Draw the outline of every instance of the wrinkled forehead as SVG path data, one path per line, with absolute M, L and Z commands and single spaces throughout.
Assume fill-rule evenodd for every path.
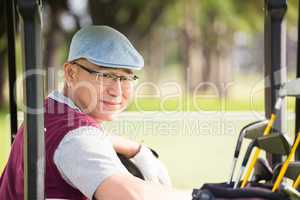
M 116 68 L 100 66 L 90 62 L 86 59 L 85 58 L 81 58 L 75 61 L 77 62 L 84 65 L 89 67 L 91 69 L 98 71 L 105 71 L 113 73 L 124 74 L 133 74 L 133 70 L 124 68 Z

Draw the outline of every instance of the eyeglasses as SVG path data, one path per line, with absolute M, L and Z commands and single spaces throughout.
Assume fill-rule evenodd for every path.
M 108 73 L 96 71 L 92 70 L 88 68 L 83 65 L 76 62 L 71 62 L 71 64 L 74 64 L 78 66 L 82 69 L 91 74 L 96 75 L 96 82 L 97 82 L 106 86 L 111 85 L 115 82 L 115 81 L 120 80 L 121 86 L 124 88 L 128 88 L 135 85 L 137 82 L 138 78 L 136 75 L 120 76 L 116 75 L 112 73 Z

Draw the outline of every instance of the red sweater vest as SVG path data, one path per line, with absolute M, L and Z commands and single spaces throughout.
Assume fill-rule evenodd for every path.
M 67 133 L 72 130 L 84 126 L 89 126 L 98 127 L 97 122 L 87 115 L 77 111 L 67 106 L 66 104 L 60 103 L 50 98 L 47 98 L 44 105 L 45 111 L 45 125 L 46 131 L 44 132 L 45 136 L 46 169 L 45 180 L 45 192 L 46 198 L 61 198 L 79 200 L 87 199 L 80 191 L 66 183 L 60 174 L 54 163 L 53 159 L 54 153 L 60 142 Z M 24 129 L 22 125 L 18 131 L 11 150 L 8 162 L 0 179 L 0 200 L 23 200 L 24 190 L 23 157 L 23 141 Z

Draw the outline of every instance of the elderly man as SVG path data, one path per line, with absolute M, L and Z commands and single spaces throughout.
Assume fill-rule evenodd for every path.
M 156 199 L 161 200 L 192 200 L 192 192 L 182 192 L 171 188 L 171 183 L 166 168 L 152 153 L 146 146 L 117 136 L 108 136 L 104 132 L 100 122 L 112 120 L 114 116 L 125 108 L 132 93 L 134 84 L 138 78 L 133 72 L 142 68 L 144 64 L 143 58 L 134 48 L 127 38 L 116 30 L 106 26 L 89 26 L 82 29 L 75 34 L 71 43 L 68 60 L 64 65 L 65 83 L 63 92 L 56 91 L 52 92 L 45 101 L 45 126 L 46 160 L 45 192 L 47 198 L 74 199 L 125 200 L 137 200 L 141 199 L 150 200 Z M 0 180 L 0 199 L 11 200 L 22 200 L 24 195 L 23 172 L 23 126 L 21 126 L 15 139 L 7 165 Z M 140 179 L 130 174 L 121 162 L 116 153 L 122 154 L 127 158 L 132 160 L 144 176 L 145 180 Z

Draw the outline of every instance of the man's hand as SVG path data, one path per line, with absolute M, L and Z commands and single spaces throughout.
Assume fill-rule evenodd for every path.
M 132 158 L 130 159 L 139 169 L 143 175 L 146 181 L 154 182 L 155 183 L 159 183 L 166 186 L 172 186 L 171 181 L 167 170 L 163 163 L 153 155 L 152 151 L 148 148 L 146 146 L 142 145 L 139 152 Z
M 131 158 L 135 156 L 139 150 L 140 144 L 136 142 L 120 136 L 113 134 L 109 134 L 108 137 L 109 139 L 112 143 L 114 149 L 117 153 L 121 154 L 127 158 Z
M 143 145 L 141 146 L 136 142 L 130 140 L 116 135 L 111 134 L 110 136 L 109 134 L 109 139 L 110 139 L 116 152 L 123 155 L 127 158 L 129 159 L 136 165 L 143 175 L 146 181 L 150 181 L 152 182 L 159 183 L 166 186 L 171 186 L 171 181 L 166 168 L 162 162 L 154 156 L 153 152 L 150 149 Z

